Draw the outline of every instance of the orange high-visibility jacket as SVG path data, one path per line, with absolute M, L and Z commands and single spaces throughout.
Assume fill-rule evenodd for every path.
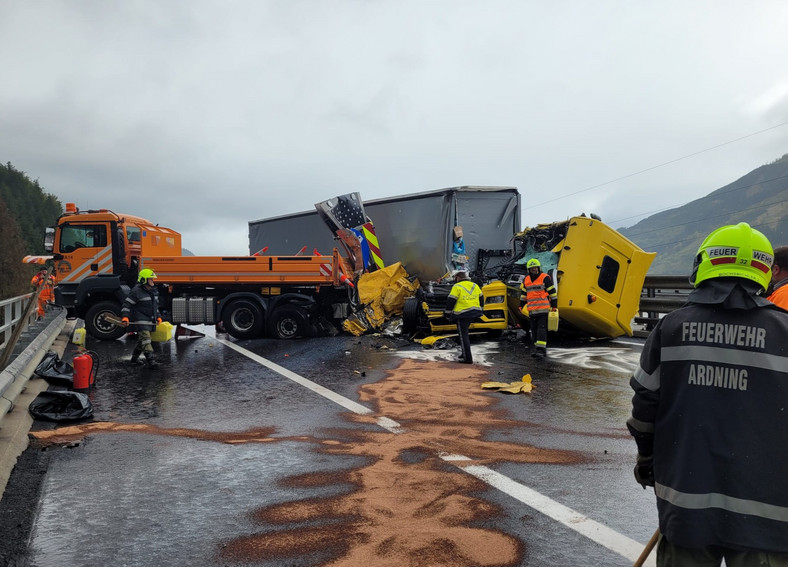
M 551 308 L 551 300 L 556 301 L 557 295 L 552 280 L 546 273 L 542 272 L 532 282 L 530 273 L 526 276 L 521 285 L 521 303 L 526 302 L 529 314 L 535 314 L 549 312 Z
M 54 300 L 54 287 L 56 284 L 56 279 L 53 274 L 45 275 L 37 274 L 31 279 L 31 284 L 37 288 L 42 287 L 39 297 L 40 299 Z

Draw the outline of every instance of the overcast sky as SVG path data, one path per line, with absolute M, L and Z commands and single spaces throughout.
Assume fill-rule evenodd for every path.
M 0 163 L 10 162 L 64 202 L 138 215 L 184 233 L 183 245 L 197 254 L 247 254 L 248 221 L 313 209 L 316 202 L 354 191 L 367 200 L 463 185 L 516 186 L 522 195 L 524 227 L 593 211 L 615 227 L 631 225 L 647 214 L 697 199 L 788 152 L 788 1 L 733 1 L 389 0 L 57 1 L 0 0 Z

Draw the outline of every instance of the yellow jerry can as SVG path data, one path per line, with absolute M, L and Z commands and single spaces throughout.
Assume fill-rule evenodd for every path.
M 170 323 L 165 321 L 157 325 L 156 330 L 151 333 L 151 342 L 166 342 L 172 339 L 174 326 Z
M 82 346 L 85 342 L 86 332 L 85 328 L 78 328 L 74 330 L 72 339 L 72 343 L 78 346 Z
M 557 309 L 549 312 L 548 317 L 548 331 L 557 331 L 559 324 L 559 313 Z

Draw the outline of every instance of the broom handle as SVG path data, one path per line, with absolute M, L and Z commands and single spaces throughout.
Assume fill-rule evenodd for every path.
M 660 535 L 659 528 L 653 534 L 638 558 L 632 567 L 642 567 L 648 557 L 657 543 L 659 539 Z

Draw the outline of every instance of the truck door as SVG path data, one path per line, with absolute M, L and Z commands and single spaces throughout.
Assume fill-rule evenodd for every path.
M 111 241 L 108 237 L 109 231 L 109 223 L 71 223 L 67 222 L 60 225 L 58 233 L 59 238 L 55 241 L 56 275 L 59 284 L 77 283 L 86 277 L 112 273 L 112 250 Z

